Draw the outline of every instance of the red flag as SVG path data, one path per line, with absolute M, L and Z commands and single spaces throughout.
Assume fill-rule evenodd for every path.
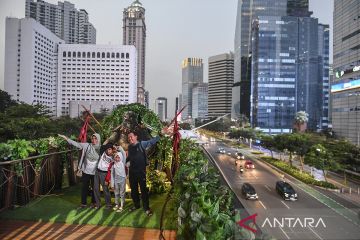
M 83 127 L 81 128 L 80 133 L 78 139 L 81 142 L 86 142 L 87 140 L 87 135 L 88 125 L 90 120 L 90 116 L 88 115 L 85 120 L 84 123 Z

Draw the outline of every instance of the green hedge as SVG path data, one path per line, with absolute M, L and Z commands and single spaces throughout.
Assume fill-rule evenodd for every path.
M 307 184 L 310 184 L 326 188 L 337 189 L 337 187 L 331 183 L 324 181 L 317 181 L 314 177 L 309 174 L 308 173 L 299 171 L 299 169 L 293 166 L 291 166 L 285 162 L 269 157 L 263 157 L 260 159 L 264 160 L 269 163 L 283 171 L 290 175 Z
M 208 160 L 197 146 L 190 142 L 182 140 L 180 154 L 180 167 L 176 173 L 174 190 L 178 208 L 178 224 L 177 239 L 228 239 L 234 237 L 234 226 L 235 228 L 233 213 L 234 212 L 233 197 L 231 190 L 220 182 L 220 177 L 215 168 L 209 164 Z

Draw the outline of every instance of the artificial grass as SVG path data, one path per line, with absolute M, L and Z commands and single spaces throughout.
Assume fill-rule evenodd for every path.
M 150 196 L 150 206 L 153 211 L 153 215 L 149 218 L 141 208 L 130 213 L 128 210 L 133 205 L 131 199 L 126 199 L 125 209 L 122 213 L 117 213 L 111 209 L 106 211 L 105 206 L 98 210 L 88 208 L 80 209 L 78 208 L 80 201 L 80 187 L 78 186 L 67 188 L 61 195 L 52 195 L 35 199 L 27 205 L 11 210 L 7 210 L 1 213 L 0 219 L 11 220 L 25 220 L 30 221 L 53 222 L 73 224 L 87 224 L 109 226 L 136 227 L 137 228 L 159 228 L 161 213 L 167 194 L 155 195 Z M 167 205 L 163 224 L 165 229 L 176 229 L 177 211 L 171 201 Z

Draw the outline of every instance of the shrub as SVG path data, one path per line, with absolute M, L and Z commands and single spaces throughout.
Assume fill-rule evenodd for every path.
M 283 171 L 303 182 L 307 184 L 310 184 L 322 187 L 334 189 L 337 189 L 337 187 L 331 183 L 323 181 L 317 181 L 314 177 L 309 174 L 305 172 L 300 172 L 299 169 L 284 162 L 270 157 L 262 157 L 261 159 L 273 165 Z

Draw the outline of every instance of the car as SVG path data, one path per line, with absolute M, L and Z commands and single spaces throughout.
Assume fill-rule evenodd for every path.
M 251 184 L 246 182 L 246 183 L 243 184 L 241 190 L 244 197 L 248 200 L 248 199 L 252 199 L 254 200 L 258 199 L 258 196 L 254 188 Z
M 298 195 L 297 194 L 293 188 L 290 184 L 284 181 L 277 181 L 276 184 L 276 190 L 279 195 L 285 200 L 288 200 L 295 201 L 298 199 Z
M 248 160 L 245 162 L 245 168 L 250 169 L 254 169 L 255 167 L 255 166 L 252 161 Z
M 223 148 L 219 148 L 217 152 L 219 153 L 223 153 L 224 154 L 225 153 L 225 149 Z
M 235 154 L 237 159 L 241 160 L 239 159 L 245 159 L 245 156 L 240 152 L 236 152 Z

